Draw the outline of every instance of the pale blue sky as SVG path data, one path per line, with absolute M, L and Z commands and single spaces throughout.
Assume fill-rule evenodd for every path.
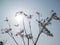
M 25 13 L 34 15 L 36 17 L 32 19 L 36 19 L 37 17 L 35 15 L 37 14 L 35 12 L 37 11 L 41 13 L 43 19 L 44 18 L 49 17 L 51 15 L 51 11 L 52 9 L 56 11 L 54 12 L 57 12 L 57 14 L 60 18 L 60 0 L 0 0 L 0 29 L 1 31 L 1 28 L 3 28 L 8 27 L 7 23 L 6 23 L 3 21 L 7 15 L 7 17 L 8 17 L 11 23 L 13 30 L 13 34 L 15 34 L 16 30 L 17 29 L 13 29 L 16 27 L 12 26 L 17 23 L 15 19 L 14 20 L 15 14 L 17 11 L 24 11 Z M 44 34 L 41 34 L 41 35 L 37 44 L 38 45 L 60 45 L 60 21 L 52 21 L 52 25 L 48 26 L 48 28 L 54 35 L 54 37 L 50 37 Z M 1 40 L 6 40 L 7 38 L 7 42 L 3 45 L 16 45 L 14 41 L 10 38 L 8 34 L 3 34 L 2 36 L 1 32 L 0 30 L 0 39 Z M 33 22 L 32 25 L 32 30 L 34 37 L 36 37 L 38 33 L 39 29 L 38 31 L 38 27 L 37 22 Z M 19 45 L 23 45 L 22 40 L 20 37 L 17 37 L 15 36 L 16 39 L 19 44 Z M 27 28 L 26 26 L 27 30 L 29 29 L 27 25 L 29 24 L 26 24 Z M 30 40 L 30 45 L 33 45 L 31 41 Z M 36 20 L 31 20 L 34 21 Z M 27 41 L 27 39 L 25 40 Z M 27 44 L 27 42 L 25 43 Z

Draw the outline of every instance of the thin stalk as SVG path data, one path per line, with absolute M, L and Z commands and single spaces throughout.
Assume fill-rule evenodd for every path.
M 28 39 L 28 45 L 29 45 L 29 37 Z
M 24 18 L 23 21 L 23 26 L 26 34 L 27 34 L 26 31 L 24 23 Z
M 18 44 L 13 36 L 8 33 L 10 37 L 14 40 L 14 42 L 18 45 Z
M 23 37 L 21 37 L 23 41 L 24 45 L 25 45 L 25 42 Z
M 39 33 L 36 40 L 34 45 L 36 45 L 40 36 L 41 32 L 42 34 L 43 29 L 39 32 Z M 48 21 L 43 27 L 44 28 L 47 24 L 48 23 L 51 22 L 52 18 L 52 15 Z M 39 31 L 40 29 L 40 24 L 39 26 Z M 39 17 L 39 16 L 38 15 L 38 17 Z M 41 24 L 42 24 L 42 23 L 41 22 Z
M 24 18 L 23 20 L 23 24 L 25 32 L 26 36 L 27 34 L 24 23 Z M 28 44 L 29 44 L 29 40 L 28 40 Z M 28 36 L 27 38 L 28 39 Z
M 32 36 L 31 25 L 30 20 L 29 22 L 30 32 Z M 32 37 L 32 39 L 34 45 L 34 41 Z
M 11 27 L 11 26 L 9 22 L 7 22 L 9 27 L 10 29 Z
M 36 40 L 34 44 L 35 45 L 37 44 L 39 38 L 42 31 L 40 31 L 40 24 L 38 22 L 39 29 L 39 33 Z M 38 18 L 40 22 L 40 15 L 38 15 Z
M 34 45 L 36 45 L 40 36 L 40 33 L 41 35 L 43 28 L 39 33 L 35 42 Z
M 14 35 L 11 35 L 8 33 L 10 37 L 14 40 L 14 42 L 18 45 L 18 44 L 13 36 Z M 11 26 L 7 21 L 9 28 L 11 28 Z
M 25 32 L 26 36 L 27 35 L 24 23 L 24 19 L 23 22 L 23 24 Z M 29 45 L 29 38 L 27 36 L 28 41 L 28 45 Z

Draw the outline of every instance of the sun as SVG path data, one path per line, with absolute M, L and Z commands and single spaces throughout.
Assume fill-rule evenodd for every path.
M 22 22 L 24 18 L 24 15 L 22 14 L 17 14 L 15 17 L 16 21 L 18 22 Z

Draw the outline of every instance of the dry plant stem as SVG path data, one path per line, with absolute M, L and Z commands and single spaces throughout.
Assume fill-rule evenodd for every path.
M 24 23 L 24 18 L 23 20 L 23 24 L 25 32 L 26 36 L 27 35 Z M 29 45 L 29 38 L 27 38 L 28 40 L 28 45 Z
M 40 36 L 40 33 L 41 35 L 43 28 L 39 33 L 35 42 L 34 45 L 36 45 Z
M 25 31 L 25 35 L 26 33 L 27 35 L 24 23 L 24 18 L 23 20 L 23 26 Z
M 30 31 L 31 35 L 32 35 L 31 26 L 30 20 L 29 22 Z M 32 38 L 33 43 L 34 45 L 34 41 L 32 36 Z
M 29 37 L 28 39 L 28 45 L 29 45 Z
M 16 44 L 17 45 L 18 45 L 18 44 L 13 36 L 8 33 L 11 38 L 13 39 Z
M 41 35 L 43 28 L 39 33 L 36 40 L 34 45 L 36 45 L 40 36 L 40 33 Z M 44 28 L 47 24 L 48 23 L 52 20 L 52 16 L 51 16 L 47 23 L 42 27 Z M 40 24 L 39 26 L 39 31 L 40 29 Z M 40 22 L 40 18 L 38 18 L 39 20 Z M 39 17 L 39 16 L 38 15 L 38 17 Z
M 10 37 L 14 40 L 14 42 L 18 45 L 18 44 L 13 36 L 14 35 L 11 35 L 8 33 Z M 10 22 L 9 24 L 7 21 L 9 28 L 11 28 Z
M 23 37 L 21 37 L 23 41 L 24 45 L 25 45 L 25 42 Z
M 34 44 L 35 45 L 37 44 L 39 38 L 42 31 L 40 31 L 40 24 L 38 22 L 39 28 L 39 33 L 36 40 Z M 38 18 L 40 22 L 40 15 L 38 15 Z

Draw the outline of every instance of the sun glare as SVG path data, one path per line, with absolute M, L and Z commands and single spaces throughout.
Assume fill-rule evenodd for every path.
M 23 21 L 24 15 L 18 15 L 15 17 L 16 21 L 21 22 Z

